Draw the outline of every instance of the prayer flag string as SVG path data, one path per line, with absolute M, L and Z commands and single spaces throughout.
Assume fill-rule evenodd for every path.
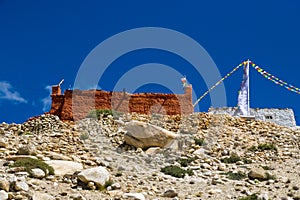
M 277 85 L 281 86 L 285 88 L 290 91 L 300 94 L 300 89 L 297 87 L 293 86 L 293 85 L 286 82 L 271 74 L 260 67 L 251 61 L 249 61 L 250 66 L 251 66 L 259 73 L 265 78 L 271 81 Z M 247 64 L 248 61 L 244 61 L 233 69 L 231 72 L 227 74 L 220 80 L 215 84 L 198 99 L 193 105 L 194 108 L 207 94 L 208 94 L 216 87 L 220 84 L 226 79 L 230 76 L 242 66 L 248 65 Z
M 293 85 L 286 82 L 271 74 L 260 67 L 251 61 L 250 60 L 250 65 L 258 72 L 264 77 L 269 80 L 276 84 L 281 86 L 285 88 L 290 91 L 294 92 L 298 94 L 300 94 L 300 89 L 294 86 Z
M 227 74 L 220 80 L 207 91 L 193 104 L 193 108 L 194 107 L 208 94 L 216 87 L 220 84 L 226 79 L 230 76 L 242 66 L 243 66 L 245 62 L 242 62 L 242 63 L 235 67 L 232 71 Z

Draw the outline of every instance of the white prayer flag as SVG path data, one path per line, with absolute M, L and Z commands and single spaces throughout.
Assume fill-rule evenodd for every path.
M 251 113 L 248 113 L 248 108 L 249 108 L 248 104 L 249 100 L 248 102 L 249 94 L 248 96 L 249 88 L 249 65 L 248 63 L 246 64 L 245 62 L 243 72 L 244 70 L 243 76 L 243 80 L 241 86 L 241 87 L 238 98 L 238 106 L 240 114 L 244 116 L 247 116 Z

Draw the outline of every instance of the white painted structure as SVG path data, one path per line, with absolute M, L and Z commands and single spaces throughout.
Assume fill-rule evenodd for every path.
M 265 108 L 263 109 L 258 108 L 252 109 L 251 107 L 250 111 L 250 115 L 255 116 L 255 120 L 268 121 L 274 123 L 278 125 L 289 127 L 296 127 L 296 122 L 293 110 L 288 108 L 284 109 Z M 217 108 L 213 108 L 211 107 L 208 112 L 214 114 L 228 114 L 234 116 L 238 116 L 237 112 L 238 114 L 237 108 L 229 107 Z

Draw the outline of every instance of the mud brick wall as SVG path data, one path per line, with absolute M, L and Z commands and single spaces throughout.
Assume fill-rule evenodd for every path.
M 66 90 L 63 95 L 59 86 L 53 86 L 51 95 L 52 99 L 52 105 L 49 113 L 59 116 L 61 120 L 75 120 L 85 118 L 90 111 L 94 109 L 112 109 L 121 112 L 130 113 L 134 112 L 142 114 L 146 114 L 157 113 L 171 115 L 190 114 L 194 112 L 192 104 L 192 86 L 186 86 L 184 94 L 172 94 L 150 93 L 144 93 L 132 94 L 124 92 L 109 92 L 101 90 Z

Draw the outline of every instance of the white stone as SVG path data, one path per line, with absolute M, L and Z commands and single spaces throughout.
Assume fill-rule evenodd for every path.
M 226 164 L 222 163 L 221 162 L 218 166 L 218 170 L 223 171 L 227 170 L 226 169 Z
M 207 191 L 209 192 L 208 193 L 212 195 L 214 194 L 221 193 L 222 193 L 222 190 L 220 189 L 211 189 Z
M 121 187 L 120 183 L 115 183 L 111 185 L 112 189 L 116 189 L 115 190 L 121 189 Z
M 77 171 L 81 171 L 83 169 L 83 165 L 80 163 L 75 162 L 71 161 L 57 160 L 51 160 L 44 163 L 46 163 L 50 166 L 54 168 L 55 175 L 57 175 L 61 176 L 67 174 L 72 174 Z
M 113 158 L 108 156 L 107 156 L 103 159 L 108 162 L 113 162 Z
M 54 200 L 54 197 L 53 197 L 48 194 L 39 192 L 35 192 L 32 197 L 32 200 Z
M 259 195 L 258 196 L 258 200 L 269 200 L 269 197 L 267 193 L 263 193 Z
M 207 155 L 205 155 L 209 152 L 203 148 L 199 148 L 201 149 L 198 149 L 192 153 L 195 155 L 197 155 L 203 157 L 207 157 Z
M 54 160 L 61 160 L 72 161 L 72 159 L 70 157 L 60 154 L 54 152 L 50 152 L 49 154 L 50 155 L 48 156 Z
M 161 150 L 161 148 L 159 147 L 152 147 L 146 150 L 146 154 L 150 154 L 151 156 L 151 154 L 155 154 Z
M 211 167 L 209 164 L 205 163 L 204 162 L 201 166 L 205 169 L 210 169 Z
M 27 183 L 23 181 L 16 181 L 14 185 L 14 189 L 17 191 L 28 191 L 29 189 L 29 187 Z
M 110 175 L 108 171 L 103 167 L 97 167 L 95 168 L 91 168 L 84 170 L 78 174 L 78 178 L 83 182 L 87 184 L 89 182 L 94 182 L 98 188 L 104 185 L 106 181 L 107 181 L 110 179 Z
M 8 193 L 6 191 L 2 190 L 0 192 L 0 199 L 3 200 L 7 200 L 8 198 Z
M 123 198 L 131 199 L 138 200 L 145 200 L 145 198 L 143 194 L 139 193 L 125 193 L 124 195 L 123 193 Z
M 42 169 L 38 168 L 34 168 L 36 169 L 31 169 L 31 173 L 32 177 L 37 178 L 43 178 L 47 175 L 45 173 Z

